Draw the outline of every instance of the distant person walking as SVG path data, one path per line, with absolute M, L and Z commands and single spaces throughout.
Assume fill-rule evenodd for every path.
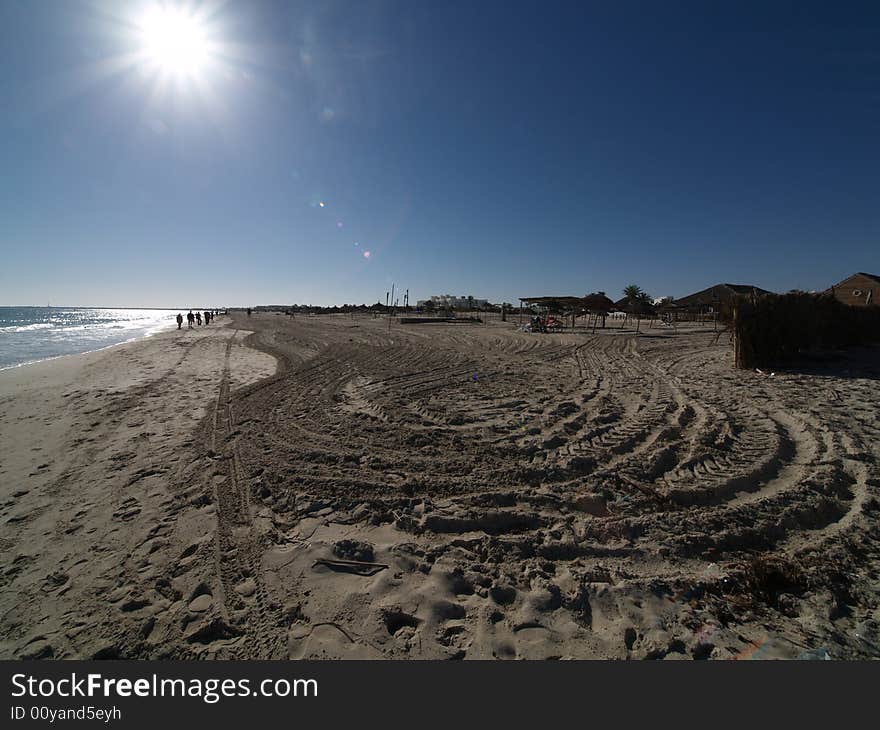
M 250 317 L 252 312 L 251 308 L 247 308 L 247 316 Z
M 206 325 L 210 324 L 211 320 L 211 316 L 210 312 L 206 310 L 204 313 L 205 325 Z
M 195 318 L 193 312 L 190 310 L 187 315 L 188 326 L 189 328 L 193 328 Z
M 195 315 L 197 323 L 200 327 L 202 324 L 202 317 L 201 312 L 196 312 Z
M 178 325 L 178 329 L 179 331 L 182 327 L 183 319 L 182 313 L 178 313 L 176 317 L 177 325 Z

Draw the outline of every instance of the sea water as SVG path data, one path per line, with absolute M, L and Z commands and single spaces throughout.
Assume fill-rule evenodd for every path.
M 176 310 L 61 307 L 0 307 L 0 369 L 65 355 L 87 352 L 138 339 L 175 325 Z

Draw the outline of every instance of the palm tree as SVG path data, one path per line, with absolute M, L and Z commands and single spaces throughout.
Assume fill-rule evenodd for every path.
M 642 316 L 651 312 L 653 308 L 651 296 L 634 283 L 624 288 L 624 293 L 626 300 L 626 311 L 630 314 L 636 315 L 637 321 L 637 325 L 636 332 L 638 332 L 640 323 Z

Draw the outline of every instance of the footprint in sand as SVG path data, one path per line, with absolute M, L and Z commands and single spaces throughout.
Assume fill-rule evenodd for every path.
M 213 596 L 209 594 L 201 594 L 194 599 L 189 603 L 188 608 L 191 612 L 198 613 L 202 613 L 209 610 L 213 604 Z

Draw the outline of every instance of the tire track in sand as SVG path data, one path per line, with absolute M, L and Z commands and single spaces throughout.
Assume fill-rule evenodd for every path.
M 211 476 L 217 513 L 215 545 L 215 563 L 222 593 L 220 597 L 227 617 L 234 625 L 243 626 L 244 636 L 230 649 L 235 658 L 272 658 L 280 655 L 281 638 L 271 614 L 269 601 L 261 570 L 263 545 L 252 524 L 250 494 L 235 433 L 235 415 L 230 383 L 230 355 L 239 331 L 235 329 L 227 342 L 220 387 L 212 418 L 211 449 L 220 466 Z

